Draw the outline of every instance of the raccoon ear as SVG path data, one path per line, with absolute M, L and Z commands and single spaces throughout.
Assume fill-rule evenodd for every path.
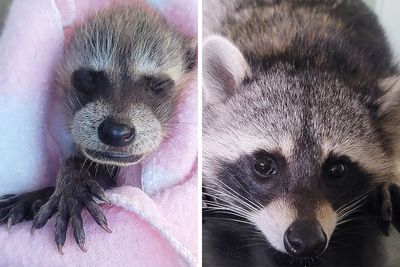
M 392 183 L 385 183 L 378 187 L 375 193 L 375 198 L 376 204 L 374 204 L 377 209 L 378 221 L 378 225 L 382 231 L 386 236 L 390 236 L 389 235 L 390 224 L 392 224 L 397 231 L 400 232 L 400 189 L 399 185 Z
M 184 45 L 186 51 L 185 52 L 184 58 L 185 62 L 185 72 L 190 72 L 196 67 L 197 63 L 197 55 L 198 57 L 197 48 L 197 42 L 193 39 L 187 39 Z
M 380 81 L 379 86 L 383 93 L 383 94 L 378 100 L 378 114 L 381 115 L 385 114 L 389 112 L 396 106 L 400 105 L 400 74 L 392 76 L 391 76 Z
M 231 96 L 240 85 L 245 78 L 250 77 L 251 73 L 250 68 L 243 55 L 235 45 L 225 38 L 221 36 L 211 36 L 206 39 L 203 46 L 203 98 L 206 105 L 220 102 Z

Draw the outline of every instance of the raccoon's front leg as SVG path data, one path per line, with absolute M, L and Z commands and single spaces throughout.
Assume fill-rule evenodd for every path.
M 7 223 L 9 229 L 13 225 L 21 222 L 25 220 L 32 220 L 34 216 L 37 212 L 41 206 L 47 202 L 54 191 L 54 187 L 49 187 L 43 189 L 18 195 L 6 195 L 0 198 L 0 224 Z
M 98 204 L 94 201 L 93 197 L 102 201 L 109 202 L 105 195 L 103 188 L 94 179 L 91 174 L 89 167 L 85 167 L 85 159 L 78 157 L 74 157 L 65 161 L 58 175 L 55 190 L 48 202 L 41 207 L 34 217 L 32 231 L 43 227 L 52 216 L 56 213 L 55 240 L 60 254 L 63 254 L 62 248 L 65 242 L 68 223 L 70 223 L 72 227 L 74 237 L 81 250 L 86 252 L 85 244 L 85 236 L 81 214 L 83 207 L 87 209 L 97 223 L 107 232 L 111 232 L 107 225 L 107 221 Z

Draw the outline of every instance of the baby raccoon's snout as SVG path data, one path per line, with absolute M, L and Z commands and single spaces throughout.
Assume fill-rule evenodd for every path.
M 154 151 L 161 143 L 163 139 L 163 126 L 150 107 L 142 103 L 136 103 L 132 104 L 123 112 L 116 112 L 114 105 L 103 100 L 97 100 L 87 104 L 75 113 L 72 122 L 72 134 L 77 145 L 88 158 L 96 162 L 121 166 L 125 166 L 137 163 L 146 155 Z
M 328 241 L 327 236 L 322 227 L 320 223 L 316 220 L 302 219 L 298 219 L 291 224 L 284 234 L 284 245 L 286 250 L 290 255 L 300 257 L 312 257 L 320 255 L 324 251 L 327 246 Z
M 100 141 L 106 145 L 117 147 L 123 147 L 131 144 L 135 137 L 135 130 L 134 126 L 128 124 L 112 118 L 106 118 L 100 125 L 98 128 L 98 134 Z

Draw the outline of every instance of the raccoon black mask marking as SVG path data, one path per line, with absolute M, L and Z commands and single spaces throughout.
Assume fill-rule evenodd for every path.
M 391 60 L 390 50 L 376 18 L 361 1 L 205 1 L 204 7 L 205 32 L 216 34 L 206 36 L 203 47 L 204 95 L 203 140 L 203 171 L 205 195 L 211 210 L 232 214 L 236 220 L 253 227 L 279 255 L 290 256 L 289 264 L 317 264 L 317 258 L 328 255 L 331 250 L 331 239 L 352 220 L 367 210 L 367 200 L 379 184 L 389 182 L 397 183 L 395 166 L 394 138 L 383 121 L 391 106 L 396 106 L 399 86 L 384 86 L 385 81 L 395 79 L 396 69 Z

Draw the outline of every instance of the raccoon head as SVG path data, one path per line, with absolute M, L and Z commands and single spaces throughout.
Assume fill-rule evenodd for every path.
M 296 258 L 315 257 L 324 252 L 335 230 L 345 224 L 364 204 L 369 191 L 379 182 L 391 178 L 393 169 L 389 141 L 378 121 L 389 104 L 384 96 L 389 92 L 352 88 L 333 73 L 327 73 L 312 69 L 302 70 L 293 68 L 290 64 L 280 63 L 266 70 L 258 70 L 257 66 L 251 67 L 239 50 L 228 40 L 222 37 L 210 37 L 203 46 L 204 97 L 203 128 L 203 172 L 205 192 L 216 206 L 246 220 L 256 227 L 274 249 Z
M 159 146 L 171 126 L 169 122 L 181 97 L 181 93 L 194 62 L 194 49 L 188 39 L 182 36 L 159 15 L 154 12 L 126 7 L 107 10 L 94 16 L 76 29 L 69 45 L 66 49 L 57 71 L 57 81 L 66 100 L 69 113 L 69 127 L 77 147 L 91 160 L 101 163 L 123 166 L 135 163 Z

